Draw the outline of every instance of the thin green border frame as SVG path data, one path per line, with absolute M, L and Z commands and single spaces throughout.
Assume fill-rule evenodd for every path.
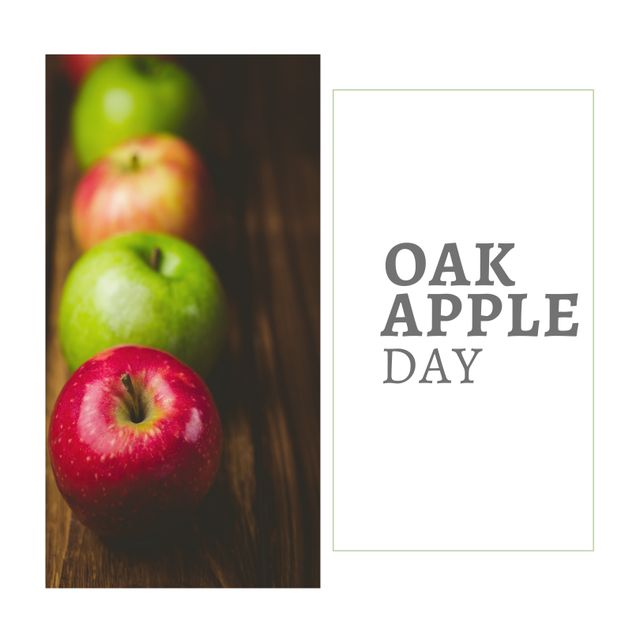
M 530 553 L 595 552 L 595 547 L 595 89 L 541 89 L 527 88 L 499 89 L 461 88 L 437 89 L 382 89 L 360 88 L 358 89 L 333 89 L 332 94 L 332 548 L 332 552 L 393 553 L 507 553 Z M 591 92 L 592 96 L 592 262 L 592 545 L 590 549 L 336 549 L 335 544 L 335 96 L 336 92 L 393 92 L 399 92 L 521 92 Z

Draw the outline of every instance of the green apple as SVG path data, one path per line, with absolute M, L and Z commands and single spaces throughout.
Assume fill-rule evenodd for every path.
M 198 134 L 202 131 L 205 114 L 204 100 L 193 78 L 184 70 L 172 62 L 149 56 L 117 56 L 103 61 L 90 72 L 77 95 L 72 114 L 72 130 L 74 146 L 79 163 L 85 168 L 104 155 L 116 145 L 131 138 L 152 133 L 173 133 L 185 138 L 198 146 Z
M 226 316 L 225 296 L 217 275 L 205 257 L 189 243 L 169 235 L 136 232 L 112 237 L 89 250 L 73 266 L 64 285 L 60 306 L 59 333 L 62 350 L 69 367 L 73 371 L 98 352 L 117 345 L 130 344 L 152 347 L 168 352 L 204 376 L 210 371 L 223 342 Z

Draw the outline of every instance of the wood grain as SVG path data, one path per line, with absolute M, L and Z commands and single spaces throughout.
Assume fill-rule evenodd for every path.
M 58 491 L 48 462 L 46 477 L 46 585 L 52 587 L 316 587 L 320 585 L 319 334 L 319 56 L 198 56 L 179 59 L 196 75 L 208 99 L 211 116 L 206 155 L 216 193 L 215 228 L 206 251 L 223 281 L 230 303 L 231 321 L 227 349 L 208 383 L 222 413 L 225 439 L 221 472 L 196 517 L 178 532 L 134 546 L 108 546 L 74 518 Z M 47 424 L 56 397 L 68 377 L 57 338 L 57 313 L 61 289 L 68 270 L 78 256 L 70 228 L 70 199 L 79 175 L 67 136 L 71 92 L 61 75 L 59 58 L 47 57 L 47 351 L 46 392 Z

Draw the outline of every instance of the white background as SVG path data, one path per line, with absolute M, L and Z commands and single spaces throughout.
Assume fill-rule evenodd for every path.
M 637 254 L 640 160 L 640 46 L 634 2 L 543 1 L 537 2 L 356 2 L 337 6 L 288 2 L 216 4 L 114 1 L 91 10 L 84 2 L 26 3 L 3 8 L 1 134 L 3 238 L 0 263 L 3 291 L 0 338 L 3 423 L 1 576 L 3 591 L 2 632 L 9 637 L 85 638 L 268 637 L 278 638 L 377 637 L 456 639 L 589 638 L 637 639 L 640 632 L 638 574 L 640 570 L 640 435 L 638 431 L 638 273 Z M 204 53 L 299 52 L 322 53 L 322 367 L 322 589 L 301 591 L 263 590 L 47 591 L 44 587 L 44 308 L 45 304 L 44 145 L 44 53 L 117 51 Z M 331 253 L 331 88 L 365 87 L 573 87 L 596 89 L 596 549 L 594 553 L 331 553 Z
M 340 550 L 491 549 L 592 549 L 592 92 L 337 91 L 334 98 L 335 352 L 335 548 Z M 414 286 L 398 287 L 385 274 L 385 258 L 393 245 L 409 241 L 420 246 L 426 255 L 426 274 Z M 495 244 L 509 242 L 516 245 L 500 262 L 515 286 L 504 286 L 492 272 L 493 286 L 474 286 L 480 275 L 478 242 Z M 561 330 L 579 324 L 576 337 L 542 337 L 549 326 L 549 305 L 545 293 L 579 294 L 573 318 L 560 321 Z M 456 242 L 469 286 L 429 286 L 444 244 Z M 447 337 L 427 337 L 431 324 L 429 294 L 454 294 L 463 302 L 459 317 L 442 325 Z M 468 295 L 490 293 L 503 300 L 501 315 L 483 325 L 487 337 L 470 337 L 472 311 Z M 393 327 L 399 337 L 380 337 L 398 293 L 408 294 L 421 337 L 403 337 L 404 322 Z M 415 374 L 404 384 L 382 384 L 388 372 L 386 349 L 408 349 L 416 360 Z M 522 310 L 524 327 L 539 319 L 539 337 L 506 337 L 512 327 L 510 293 L 528 294 Z M 430 373 L 431 384 L 419 384 L 433 349 L 438 348 L 449 384 L 439 385 L 440 373 Z M 481 348 L 470 370 L 474 383 L 461 385 L 464 370 L 452 348 L 465 349 L 468 362 L 473 348 Z M 404 278 L 412 277 L 416 264 L 408 250 L 398 254 L 399 269 Z M 410 371 L 405 355 L 395 354 L 392 375 L 401 381 Z

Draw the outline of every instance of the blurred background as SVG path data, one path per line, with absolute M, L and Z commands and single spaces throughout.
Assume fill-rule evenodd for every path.
M 46 478 L 46 586 L 53 587 L 314 587 L 320 586 L 319 333 L 320 88 L 320 56 L 172 56 L 194 75 L 206 97 L 210 118 L 204 154 L 215 191 L 214 227 L 205 249 L 224 286 L 230 305 L 230 328 L 225 352 L 208 383 L 220 410 L 225 437 L 220 474 L 195 519 L 171 538 L 148 540 L 135 547 L 107 545 L 75 519 L 57 489 L 49 463 Z M 59 348 L 56 325 L 59 299 L 64 279 L 80 252 L 73 239 L 70 216 L 72 192 L 80 176 L 69 140 L 69 117 L 75 89 L 63 69 L 62 56 L 46 56 L 46 206 L 47 243 L 46 394 L 47 424 L 56 398 L 69 375 Z

